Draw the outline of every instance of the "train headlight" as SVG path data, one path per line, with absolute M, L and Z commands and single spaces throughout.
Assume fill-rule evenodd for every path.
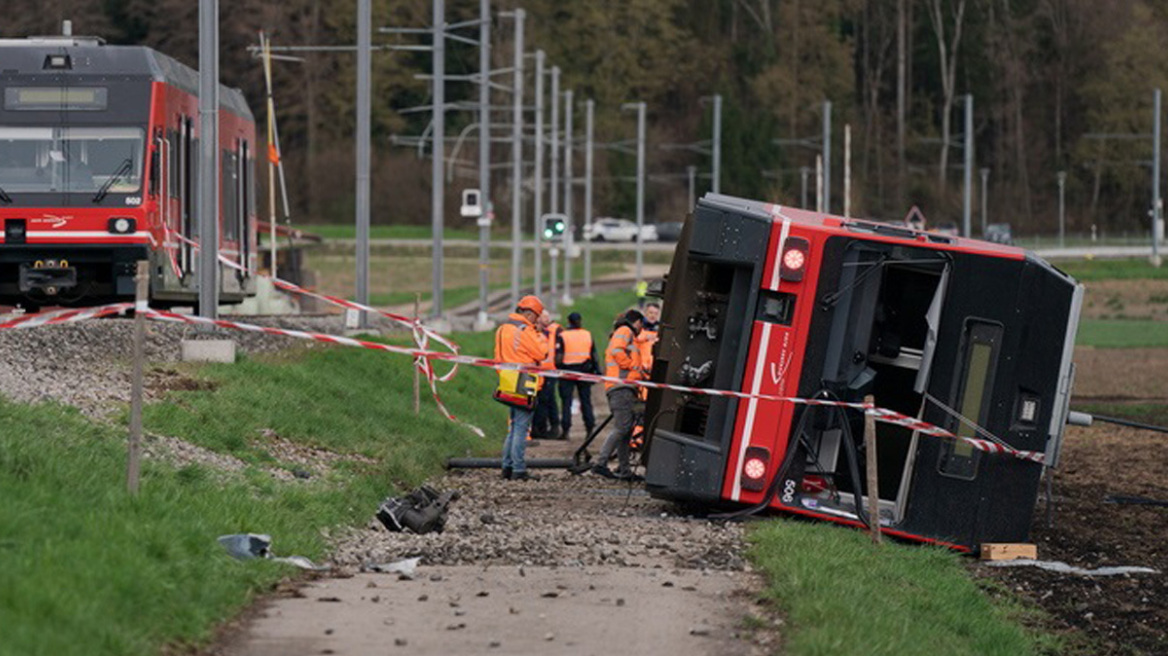
M 108 232 L 115 234 L 130 234 L 136 231 L 136 220 L 132 218 L 122 217 L 110 218 L 108 224 Z
M 24 219 L 5 219 L 4 225 L 5 242 L 9 244 L 21 244 L 27 241 L 26 223 Z
M 780 277 L 784 280 L 797 282 L 802 280 L 807 263 L 810 247 L 809 241 L 799 237 L 789 237 L 783 245 L 780 266 Z
M 765 488 L 770 456 L 769 450 L 765 448 L 752 446 L 747 449 L 742 467 L 741 489 L 751 491 L 761 491 Z

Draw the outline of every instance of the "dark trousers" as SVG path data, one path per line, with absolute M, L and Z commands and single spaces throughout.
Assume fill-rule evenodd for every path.
M 580 406 L 584 424 L 587 433 L 591 433 L 595 425 L 591 394 L 593 383 L 570 380 L 559 380 L 558 383 L 561 402 L 561 425 L 564 435 L 568 434 L 571 424 L 572 415 L 571 411 L 573 391 L 577 391 L 580 401 Z
M 537 395 L 535 410 L 531 432 L 534 438 L 543 437 L 552 433 L 559 413 L 556 406 L 556 393 L 557 379 L 544 378 L 544 383 Z

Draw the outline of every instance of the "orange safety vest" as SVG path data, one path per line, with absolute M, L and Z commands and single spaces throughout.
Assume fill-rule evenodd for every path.
M 641 356 L 642 365 L 646 372 L 651 370 L 653 360 L 652 349 L 654 340 L 657 336 L 657 331 L 646 330 L 642 330 L 636 339 Z
M 576 365 L 585 363 L 590 359 L 593 347 L 593 338 L 590 332 L 582 328 L 576 329 L 566 329 L 561 332 L 564 349 L 562 356 L 563 365 Z
M 644 371 L 641 364 L 641 357 L 639 348 L 636 342 L 636 337 L 631 327 L 622 324 L 612 335 L 606 349 L 606 361 L 605 376 L 627 380 L 639 380 L 644 379 Z M 629 386 L 606 381 L 605 386 L 606 392 L 618 387 L 627 387 Z
M 512 313 L 508 318 L 497 330 L 495 338 L 495 359 L 502 362 L 533 365 L 541 364 L 547 357 L 548 349 L 546 339 L 523 315 Z
M 557 336 L 562 330 L 562 326 L 553 322 L 548 327 L 548 333 L 546 337 L 547 343 L 547 355 L 540 364 L 541 369 L 555 369 L 555 356 Z

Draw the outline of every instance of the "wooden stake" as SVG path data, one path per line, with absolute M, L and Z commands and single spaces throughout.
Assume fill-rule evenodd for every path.
M 868 503 L 868 513 L 871 524 L 871 534 L 873 543 L 879 544 L 881 540 L 879 517 L 879 498 L 876 441 L 876 424 L 874 416 L 866 413 L 864 434 L 866 457 Z M 868 394 L 864 400 L 867 405 L 874 405 L 874 396 Z
M 136 310 L 134 322 L 131 403 L 131 412 L 128 445 L 127 484 L 130 495 L 137 496 L 140 477 L 140 455 L 141 449 L 144 370 L 145 314 Z M 137 263 L 136 278 L 136 308 L 141 309 L 147 306 L 149 286 L 149 261 L 143 260 Z
M 413 387 L 414 403 L 414 409 L 415 415 L 420 414 L 420 371 L 416 366 L 414 369 L 414 383 Z M 420 293 L 415 293 L 414 319 L 416 323 L 420 317 Z

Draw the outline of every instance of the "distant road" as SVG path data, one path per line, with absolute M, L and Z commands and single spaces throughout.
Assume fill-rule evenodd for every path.
M 1061 259 L 1082 258 L 1088 256 L 1104 258 L 1138 257 L 1151 255 L 1151 250 L 1150 246 L 1111 246 L 1056 248 L 1045 248 L 1034 251 L 1040 256 L 1046 259 Z M 433 244 L 431 239 L 370 239 L 370 246 L 428 248 Z M 636 251 L 636 243 L 614 242 L 591 242 L 593 250 Z M 647 252 L 669 252 L 675 249 L 676 242 L 646 242 L 643 249 Z M 444 241 L 444 246 L 470 248 L 479 246 L 478 240 L 464 239 L 449 239 Z M 511 240 L 493 240 L 490 245 L 495 248 L 511 248 Z M 355 239 L 330 239 L 325 243 L 344 245 L 355 245 Z M 526 241 L 521 245 L 525 249 L 531 249 L 533 242 Z M 1161 252 L 1168 257 L 1168 246 Z

